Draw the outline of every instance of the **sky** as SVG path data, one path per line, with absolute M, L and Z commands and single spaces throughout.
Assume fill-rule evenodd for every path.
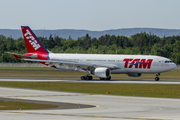
M 112 29 L 129 28 L 157 28 L 176 29 L 180 29 L 180 0 L 0 0 L 0 29 L 20 29 L 20 26 L 29 26 L 33 29 L 48 29 L 52 30 L 57 29 L 81 29 L 95 31 L 99 31 Z

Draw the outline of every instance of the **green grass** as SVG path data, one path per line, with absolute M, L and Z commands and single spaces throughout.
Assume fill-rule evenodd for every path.
M 19 70 L 58 70 L 51 67 L 2 67 L 1 65 L 0 69 L 6 69 Z
M 61 79 L 80 79 L 80 75 L 81 76 L 86 74 L 82 72 L 72 72 L 59 70 L 48 67 L 40 67 L 36 68 L 30 67 L 0 67 L 0 78 L 44 78 Z M 129 77 L 125 74 L 112 74 L 112 80 L 154 80 L 155 76 L 155 74 L 144 74 L 140 77 Z M 176 69 L 174 70 L 169 72 L 163 73 L 160 75 L 160 79 L 163 80 L 180 80 L 180 69 Z M 100 79 L 94 76 L 93 75 L 94 79 Z M 45 70 L 46 71 L 41 71 L 41 70 Z M 12 70 L 9 70 L 10 69 Z
M 39 104 L 32 103 L 20 102 L 9 101 L 9 102 L 0 101 L 0 110 L 18 110 L 22 109 L 20 110 L 29 109 L 41 109 L 54 108 L 58 106 L 53 105 Z
M 117 95 L 138 96 L 157 97 L 176 98 L 180 98 L 180 90 L 179 92 L 180 85 L 175 85 L 143 84 L 107 84 L 83 83 L 53 83 L 49 82 L 45 83 L 29 82 L 0 82 L 0 86 L 15 87 L 23 88 L 40 89 L 50 90 L 65 91 L 77 92 L 90 93 L 104 94 L 109 91 L 111 95 Z M 45 79 L 43 78 L 54 79 L 80 79 L 80 76 L 85 74 L 84 73 L 78 72 L 73 72 L 61 71 L 51 68 L 45 67 L 47 68 L 27 68 L 25 67 L 21 68 L 11 67 L 13 68 L 7 67 L 2 67 L 4 68 L 0 68 L 1 69 L 15 69 L 8 71 L 4 70 L 0 70 L 0 77 L 3 78 L 38 78 Z M 112 74 L 112 79 L 115 80 L 150 80 L 154 81 L 155 74 L 143 74 L 142 77 L 128 77 L 127 75 L 123 74 Z M 161 80 L 180 80 L 180 69 L 176 69 L 170 72 L 162 73 L 160 76 Z M 26 70 L 31 70 L 33 69 L 36 71 L 28 71 Z M 100 78 L 94 77 L 94 79 L 98 79 Z M 40 71 L 42 70 L 47 70 L 45 71 Z
M 92 83 L 55 83 L 47 82 L 49 83 L 33 82 L 0 82 L 0 86 L 15 87 L 22 88 L 41 89 L 48 90 L 65 91 L 78 92 L 87 93 L 106 94 L 106 92 L 110 92 L 110 94 L 115 95 L 138 96 L 154 97 L 173 98 L 180 98 L 180 90 L 179 92 L 180 85 L 168 85 L 150 84 L 110 84 Z
M 105 94 L 108 92 L 112 95 L 138 96 L 149 97 L 153 97 L 174 98 L 180 98 L 180 85 L 171 85 L 149 84 L 116 84 L 84 83 L 58 83 L 48 82 L 44 83 L 40 82 L 0 82 L 0 86 L 13 87 L 24 88 L 37 89 L 48 90 L 65 91 L 76 92 L 101 94 Z M 62 71 L 47 67 L 43 68 L 23 67 L 0 67 L 0 78 L 36 78 L 63 79 L 78 79 L 85 73 L 77 72 L 72 72 Z M 12 101 L 8 102 L 0 101 L 0 110 L 11 110 L 30 109 L 40 109 L 53 108 L 58 107 L 53 105 L 38 104 L 32 103 L 16 102 Z M 155 75 L 153 74 L 143 74 L 142 77 L 135 78 L 133 77 L 128 77 L 127 75 L 123 74 L 112 74 L 112 79 L 115 80 L 154 80 Z M 162 80 L 180 80 L 180 69 L 176 69 L 170 72 L 162 73 L 160 77 L 161 79 Z M 99 79 L 100 78 L 94 77 L 95 79 Z

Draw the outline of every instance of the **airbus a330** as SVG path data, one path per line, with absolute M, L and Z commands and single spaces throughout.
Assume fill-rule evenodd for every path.
M 63 53 L 61 54 L 57 53 L 53 53 L 47 50 L 33 32 L 28 26 L 22 26 L 21 28 L 27 50 L 27 53 L 23 54 L 11 53 L 12 54 L 18 59 L 24 60 L 27 61 L 34 61 L 59 69 L 65 69 L 65 70 L 85 72 L 87 74 L 85 75 L 80 77 L 81 80 L 91 80 L 93 79 L 92 75 L 96 75 L 95 76 L 100 78 L 100 80 L 110 80 L 111 78 L 111 74 L 126 74 L 131 77 L 139 77 L 144 73 L 154 74 L 156 75 L 155 80 L 158 81 L 161 79 L 159 77 L 160 73 L 167 72 L 177 67 L 175 63 L 173 63 L 170 59 L 163 57 L 159 56 L 147 55 L 121 55 L 99 54 L 67 54 Z

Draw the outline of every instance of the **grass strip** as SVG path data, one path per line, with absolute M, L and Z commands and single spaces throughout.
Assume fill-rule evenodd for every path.
M 54 108 L 58 106 L 52 105 L 40 104 L 32 103 L 20 102 L 10 101 L 6 102 L 4 101 L 0 101 L 0 110 L 17 110 L 32 109 L 41 109 Z
M 172 85 L 148 84 L 114 84 L 88 83 L 61 83 L 41 82 L 0 82 L 0 86 L 12 87 L 25 88 L 37 89 L 50 90 L 63 91 L 78 92 L 87 93 L 106 94 L 106 92 L 108 92 L 113 95 L 118 95 L 135 96 L 154 97 L 173 98 L 180 98 L 180 90 L 179 92 L 180 85 Z
M 51 68 L 46 67 L 44 68 L 36 68 L 16 67 L 8 67 L 9 68 L 8 70 L 7 67 L 5 67 L 0 67 L 0 77 L 3 78 L 39 78 L 62 79 L 80 79 L 81 76 L 86 74 L 82 72 L 80 72 L 64 71 L 58 70 Z M 155 74 L 142 74 L 142 76 L 140 77 L 129 77 L 125 74 L 112 74 L 112 80 L 153 80 L 154 82 Z M 160 76 L 160 80 L 180 80 L 180 69 L 176 69 L 174 70 L 169 72 L 163 73 Z M 100 79 L 97 77 L 93 76 L 94 79 Z M 5 69 L 3 68 L 7 68 Z

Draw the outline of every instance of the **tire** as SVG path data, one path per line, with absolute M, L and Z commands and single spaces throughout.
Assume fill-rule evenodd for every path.
M 90 80 L 90 76 L 86 76 L 86 80 Z
M 155 77 L 155 81 L 159 81 L 161 79 L 159 77 Z
M 92 80 L 94 78 L 91 76 L 89 76 L 89 80 Z
M 85 80 L 85 76 L 81 76 L 81 80 Z
M 111 76 L 110 75 L 107 79 L 106 77 L 106 80 L 111 80 Z

